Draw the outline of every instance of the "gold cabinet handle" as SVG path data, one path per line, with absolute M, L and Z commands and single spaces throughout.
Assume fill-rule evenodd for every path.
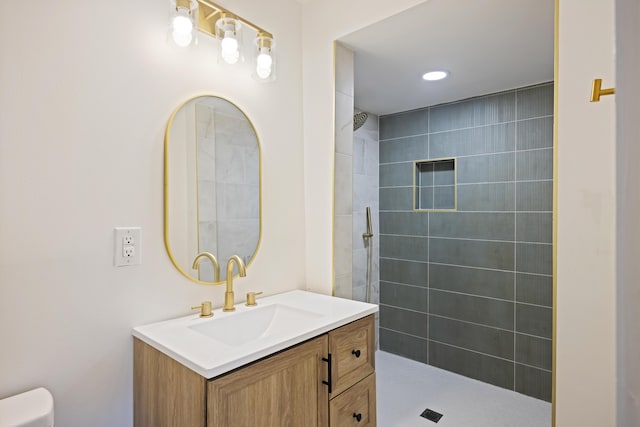
M 256 300 L 256 296 L 260 295 L 264 292 L 257 292 L 259 293 L 253 292 L 249 292 L 246 294 L 247 300 L 245 305 L 248 306 L 256 306 L 257 304 Z
M 602 89 L 602 79 L 594 79 L 593 82 L 591 95 L 590 102 L 599 102 L 601 96 L 611 95 L 615 94 L 615 88 L 610 88 Z
M 213 316 L 212 307 L 212 302 L 210 301 L 205 301 L 200 305 L 191 307 L 192 311 L 197 309 L 201 310 L 200 317 L 211 317 Z

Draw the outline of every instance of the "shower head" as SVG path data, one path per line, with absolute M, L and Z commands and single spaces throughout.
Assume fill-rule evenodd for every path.
M 360 112 L 355 114 L 354 113 L 353 123 L 354 121 L 353 130 L 355 131 L 364 125 L 369 115 L 365 112 Z

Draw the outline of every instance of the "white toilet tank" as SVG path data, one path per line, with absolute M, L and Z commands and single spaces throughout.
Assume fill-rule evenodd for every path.
M 52 427 L 54 424 L 54 404 L 52 395 L 46 388 L 38 388 L 33 390 L 26 392 L 0 400 L 0 427 Z

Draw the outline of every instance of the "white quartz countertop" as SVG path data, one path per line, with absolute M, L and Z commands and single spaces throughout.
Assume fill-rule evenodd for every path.
M 377 305 L 328 296 L 300 290 L 280 294 L 257 299 L 258 306 L 248 307 L 243 303 L 237 304 L 235 312 L 223 312 L 221 308 L 215 310 L 212 318 L 201 318 L 196 314 L 133 328 L 132 335 L 208 379 L 218 376 L 241 366 L 317 336 L 378 311 Z

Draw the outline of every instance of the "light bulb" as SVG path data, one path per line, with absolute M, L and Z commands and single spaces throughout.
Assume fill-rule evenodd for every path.
M 271 68 L 272 63 L 273 61 L 271 56 L 267 48 L 262 48 L 259 55 L 258 55 L 256 59 L 257 67 L 260 68 Z
M 274 59 L 273 54 L 274 44 L 272 36 L 268 33 L 260 32 L 254 41 L 256 47 L 255 66 L 255 74 L 252 75 L 256 80 L 270 81 L 274 80 L 274 71 L 273 73 Z
M 193 23 L 190 16 L 189 10 L 179 6 L 171 22 L 172 30 L 172 38 L 176 45 L 183 47 L 190 45 L 193 39 Z
M 234 64 L 238 62 L 239 58 L 239 53 L 236 49 L 236 51 L 226 51 L 223 49 L 221 53 L 223 60 L 229 64 Z
M 191 42 L 193 37 L 191 33 L 187 33 L 187 34 L 180 33 L 174 30 L 172 33 L 172 37 L 175 44 L 181 47 L 185 47 L 189 45 Z
M 225 30 L 224 37 L 221 42 L 221 55 L 224 61 L 230 64 L 234 64 L 239 60 L 238 42 L 234 35 L 234 32 L 231 30 Z
M 228 52 L 236 51 L 238 48 L 238 43 L 234 35 L 233 31 L 229 30 L 225 31 L 224 36 L 221 42 L 221 45 L 222 49 Z
M 259 64 L 256 69 L 256 73 L 259 78 L 264 79 L 268 78 L 271 75 L 272 69 L 270 64 L 268 67 L 261 67 Z
M 445 71 L 432 71 L 425 73 L 422 77 L 423 79 L 429 81 L 435 81 L 443 79 L 447 77 L 448 73 Z
M 183 8 L 178 8 L 177 14 L 173 19 L 172 23 L 174 32 L 178 33 L 183 34 L 191 33 L 193 28 L 193 24 L 189 16 L 189 11 Z

